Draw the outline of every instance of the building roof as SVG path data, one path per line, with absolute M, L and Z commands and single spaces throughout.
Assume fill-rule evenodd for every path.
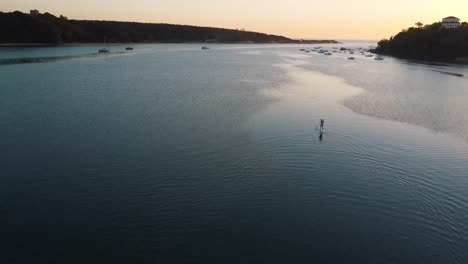
M 450 17 L 443 18 L 443 20 L 448 19 L 452 19 L 461 20 L 459 18 L 452 16 L 448 16 Z

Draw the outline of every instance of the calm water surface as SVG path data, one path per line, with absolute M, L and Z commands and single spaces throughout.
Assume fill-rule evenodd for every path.
M 335 53 L 331 56 L 300 52 L 300 46 L 274 45 L 212 45 L 210 50 L 200 50 L 200 45 L 141 45 L 129 53 L 69 59 L 45 63 L 0 65 L 0 234 L 4 243 L 0 256 L 1 263 L 316 263 L 468 263 L 468 78 L 445 74 L 458 72 L 468 77 L 468 68 L 460 65 L 430 65 L 389 58 L 379 62 L 355 53 L 356 61 L 347 60 L 349 54 Z M 85 55 L 97 52 L 98 46 L 46 48 L 0 48 L 0 59 Z M 319 137 L 317 121 L 325 117 L 325 133 Z M 346 43 L 335 46 L 368 47 L 371 43 Z M 125 47 L 110 47 L 115 53 Z

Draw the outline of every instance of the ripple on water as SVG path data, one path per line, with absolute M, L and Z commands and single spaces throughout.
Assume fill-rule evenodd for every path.
M 450 259 L 456 262 L 467 257 L 464 247 L 468 228 L 466 207 L 468 203 L 466 193 L 467 179 L 457 175 L 468 176 L 465 168 L 467 153 L 463 147 L 457 146 L 458 140 L 453 141 L 451 137 L 442 137 L 422 129 L 392 122 L 361 117 L 342 112 L 342 118 L 328 119 L 333 126 L 320 142 L 317 134 L 303 134 L 291 131 L 270 135 L 259 140 L 264 150 L 272 155 L 276 170 L 306 188 L 293 190 L 300 192 L 304 190 L 314 194 L 308 198 L 307 202 L 319 201 L 323 213 L 333 212 L 345 218 L 369 221 L 370 230 L 380 225 L 379 235 L 384 239 L 406 239 L 406 244 L 419 243 L 418 249 L 422 252 L 445 252 L 451 255 Z M 292 95 L 284 96 L 282 99 L 296 105 L 298 113 L 308 120 L 310 119 L 304 113 L 314 114 L 325 109 L 312 103 L 322 100 L 318 94 L 310 104 L 303 104 Z M 388 98 L 374 92 L 373 95 L 381 100 L 390 100 L 394 108 L 399 106 L 398 98 L 392 95 Z M 296 111 L 294 107 L 286 108 L 284 103 L 268 111 L 278 111 L 277 116 L 286 111 Z M 385 119 L 389 119 L 407 122 L 399 113 L 388 113 Z M 379 101 L 365 99 L 371 102 L 370 106 L 358 106 L 376 109 L 382 106 Z M 412 116 L 424 119 L 435 114 L 433 111 Z M 333 81 L 324 86 L 322 78 L 320 84 L 330 90 L 335 90 Z M 302 91 L 298 89 L 290 88 L 290 93 Z M 294 123 L 288 123 L 287 126 L 297 129 Z M 313 80 L 307 86 L 315 89 Z M 392 110 L 388 108 L 382 108 L 383 112 Z M 293 66 L 285 69 L 295 70 Z M 414 108 L 406 114 L 412 114 Z M 312 119 L 318 120 L 315 115 Z

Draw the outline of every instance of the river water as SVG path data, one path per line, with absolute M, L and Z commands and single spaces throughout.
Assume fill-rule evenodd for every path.
M 452 74 L 468 75 L 467 66 L 413 62 L 386 57 L 381 62 L 355 52 L 355 60 L 347 60 L 350 55 L 332 47 L 367 48 L 373 43 L 351 42 L 321 47 L 333 52 L 331 56 L 302 52 L 299 48 L 314 49 L 314 45 L 211 45 L 208 51 L 195 44 L 161 45 L 136 45 L 134 51 L 121 53 L 125 47 L 111 46 L 109 55 L 95 55 L 98 46 L 0 48 L 0 79 L 0 233 L 4 242 L 0 259 L 2 263 L 56 262 L 81 263 L 456 263 L 468 263 L 468 84 L 468 78 Z M 318 125 L 323 117 L 326 131 L 320 136 Z

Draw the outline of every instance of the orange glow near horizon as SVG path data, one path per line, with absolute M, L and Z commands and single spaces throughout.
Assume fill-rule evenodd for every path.
M 47 1 L 41 0 L 1 0 L 0 11 L 9 12 L 17 10 L 28 13 L 30 9 L 38 9 L 42 12 L 47 12 L 57 15 L 63 15 L 73 19 L 111 20 L 159 23 L 167 23 L 230 28 L 244 28 L 251 31 L 282 35 L 293 38 L 318 39 L 346 39 L 377 40 L 391 36 L 419 21 L 428 24 L 439 21 L 444 17 L 452 15 L 458 17 L 464 21 L 468 21 L 468 1 L 464 0 L 435 1 L 431 0 L 424 1 L 420 0 L 407 1 L 399 0 L 383 2 L 371 0 L 357 0 L 353 1 L 337 0 L 320 1 L 306 0 L 292 0 L 288 1 L 270 0 L 258 0 L 254 1 L 240 0 L 236 1 L 218 0 L 200 0 L 196 1 L 180 0 L 163 1 L 155 0 L 136 0 L 132 1 L 116 0 L 78 0 Z

